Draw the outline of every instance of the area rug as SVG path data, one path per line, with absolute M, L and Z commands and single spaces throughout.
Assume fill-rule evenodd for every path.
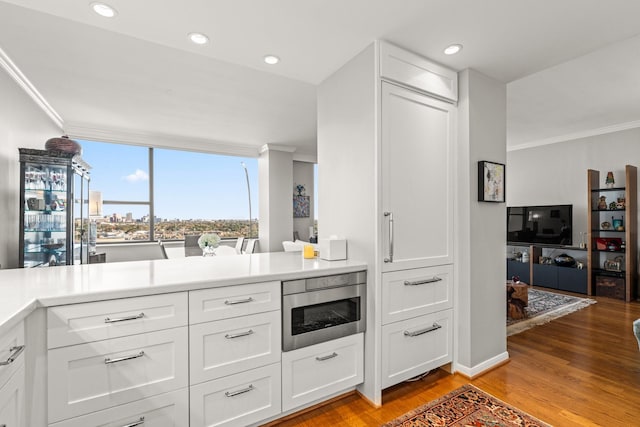
M 514 320 L 507 318 L 507 336 L 516 334 L 536 326 L 544 324 L 558 318 L 579 310 L 597 302 L 592 299 L 578 297 L 533 289 L 529 289 L 528 294 L 528 305 L 525 309 L 527 314 L 524 319 Z
M 424 427 L 428 426 L 447 427 L 511 427 L 515 426 L 526 427 L 550 427 L 550 425 L 539 420 L 528 414 L 509 405 L 471 385 L 468 384 L 449 393 L 381 426 L 384 427 Z

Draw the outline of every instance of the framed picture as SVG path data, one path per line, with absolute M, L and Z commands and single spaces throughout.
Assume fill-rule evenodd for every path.
M 310 216 L 310 196 L 296 195 L 293 198 L 293 218 L 304 218 Z
M 505 203 L 505 166 L 504 164 L 487 161 L 478 161 L 478 201 Z

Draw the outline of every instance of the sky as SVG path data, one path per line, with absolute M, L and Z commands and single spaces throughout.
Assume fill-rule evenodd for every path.
M 155 204 L 155 216 L 164 219 L 249 219 L 249 204 L 246 179 L 242 161 L 247 165 L 251 195 L 251 214 L 254 219 L 258 217 L 258 162 L 256 158 L 247 158 L 154 148 Z M 83 159 L 92 166 L 90 189 L 102 192 L 103 200 L 134 201 L 149 201 L 149 179 L 148 148 L 128 145 L 99 143 L 86 141 L 78 141 L 83 147 Z M 104 215 L 133 213 L 134 220 L 148 213 L 147 206 L 104 204 L 103 209 Z

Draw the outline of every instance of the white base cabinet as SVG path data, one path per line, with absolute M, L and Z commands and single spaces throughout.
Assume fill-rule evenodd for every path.
M 145 427 L 184 427 L 189 425 L 189 403 L 188 388 L 162 394 L 104 410 L 56 423 L 50 424 L 50 427 L 85 427 L 89 426 L 102 427 L 132 427 L 136 426 Z
M 281 411 L 281 374 L 280 363 L 274 364 L 232 375 L 190 387 L 190 427 L 219 426 L 239 426 L 248 425 L 278 415 Z
M 20 427 L 24 426 L 24 399 L 25 377 L 24 363 L 20 363 L 13 375 L 8 380 L 4 385 L 0 386 L 0 427 Z
M 452 361 L 453 342 L 452 321 L 453 315 L 451 309 L 403 321 L 396 322 L 382 327 L 382 387 L 385 388 L 448 363 Z
M 283 411 L 288 411 L 306 404 L 323 399 L 330 395 L 343 391 L 363 382 L 363 371 L 364 357 L 363 353 L 364 333 L 357 334 L 283 353 L 282 358 L 282 381 Z
M 146 397 L 174 390 L 188 385 L 188 335 L 187 326 L 125 337 L 66 347 L 50 350 L 48 354 L 49 390 L 49 423 L 104 409 Z

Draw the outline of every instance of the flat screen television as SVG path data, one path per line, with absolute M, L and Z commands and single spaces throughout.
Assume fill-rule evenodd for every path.
M 572 205 L 550 205 L 548 206 L 529 206 L 507 207 L 507 242 L 512 243 L 516 243 L 562 245 L 572 245 Z

